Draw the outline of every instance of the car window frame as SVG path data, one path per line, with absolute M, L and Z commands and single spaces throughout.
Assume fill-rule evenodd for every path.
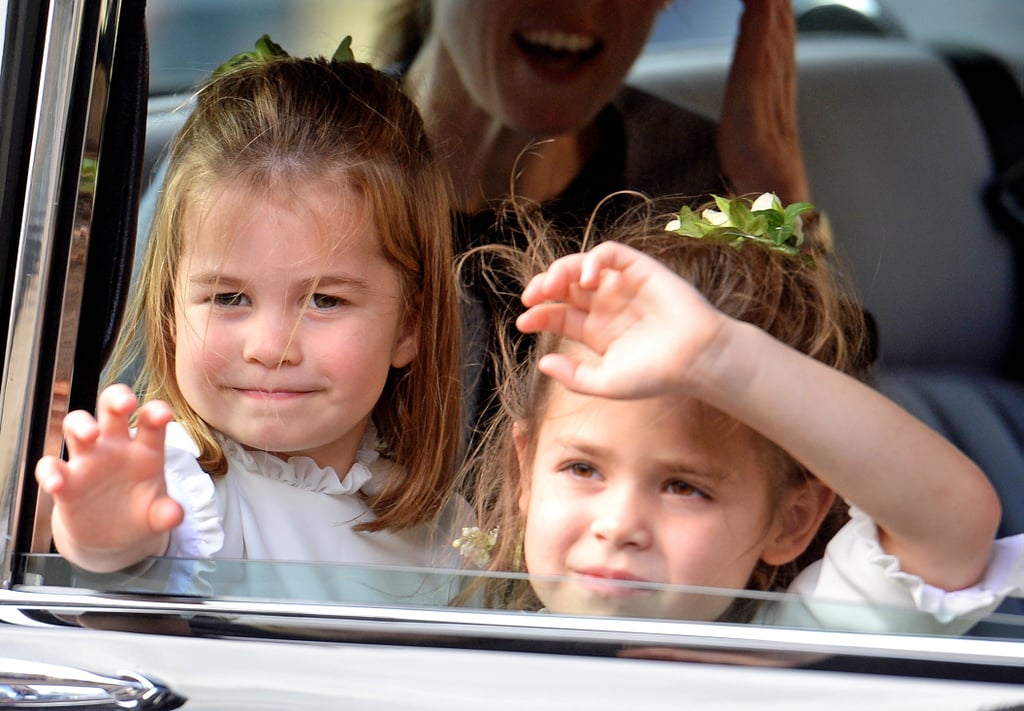
M 37 496 L 30 464 L 43 455 L 60 455 L 62 447 L 61 421 L 71 408 L 93 408 L 103 357 L 123 306 L 130 271 L 141 179 L 141 151 L 145 85 L 133 85 L 131 75 L 143 73 L 144 32 L 136 43 L 116 40 L 119 27 L 133 20 L 143 27 L 144 5 L 116 0 L 52 0 L 48 3 L 12 3 L 4 47 L 5 85 L 15 84 L 21 115 L 3 117 L 12 122 L 11 136 L 29 135 L 19 160 L 6 161 L 7 179 L 25 191 L 4 204 L 5 250 L 10 251 L 3 278 L 10 286 L 10 304 L 0 405 L 3 429 L 0 433 L 0 522 L 6 534 L 0 573 L 6 585 L 12 580 L 13 551 L 49 552 L 50 548 L 48 499 Z M 139 95 L 134 128 L 122 120 L 124 93 Z M 127 126 L 139 139 L 133 146 L 130 130 L 103 144 L 106 130 L 116 134 Z M 116 48 L 120 45 L 120 77 L 112 80 Z M 127 141 L 127 154 L 118 146 Z

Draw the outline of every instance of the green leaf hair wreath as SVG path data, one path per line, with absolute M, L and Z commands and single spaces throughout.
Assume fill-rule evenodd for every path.
M 233 70 L 249 62 L 264 62 L 275 58 L 290 57 L 289 53 L 270 38 L 269 34 L 263 34 L 255 43 L 254 50 L 239 53 L 233 56 L 215 69 L 212 74 L 215 77 Z M 344 62 L 355 61 L 354 55 L 351 48 L 352 36 L 345 36 L 331 57 L 332 61 Z
M 739 248 L 751 241 L 776 251 L 813 261 L 810 256 L 801 250 L 804 238 L 801 215 L 815 209 L 811 203 L 799 202 L 784 206 L 774 193 L 764 193 L 753 200 L 712 196 L 718 209 L 707 208 L 698 213 L 684 205 L 676 216 L 666 226 L 666 230 L 685 236 L 721 242 Z

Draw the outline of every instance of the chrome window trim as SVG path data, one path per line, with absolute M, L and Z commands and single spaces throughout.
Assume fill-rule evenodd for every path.
M 623 648 L 652 648 L 681 651 L 748 655 L 739 663 L 773 660 L 780 666 L 798 666 L 819 659 L 838 656 L 973 665 L 1024 670 L 1020 641 L 953 636 L 897 635 L 718 623 L 567 616 L 497 611 L 232 600 L 209 598 L 187 600 L 159 597 L 138 598 L 95 594 L 69 594 L 48 590 L 44 593 L 15 590 L 0 590 L 0 608 L 40 611 L 66 625 L 82 614 L 105 618 L 105 629 L 151 633 L 155 631 L 150 617 L 204 620 L 214 636 L 227 636 L 414 645 L 418 644 L 483 648 L 485 640 L 531 651 L 543 651 L 543 644 Z
M 54 381 L 49 389 L 48 422 L 44 450 L 51 455 L 61 452 L 60 422 L 67 409 L 67 397 L 73 365 L 78 316 L 94 194 L 92 183 L 81 172 L 83 158 L 97 159 L 106 107 L 106 94 L 113 39 L 102 40 L 102 34 L 114 32 L 118 1 L 53 0 L 49 8 L 30 150 L 29 170 L 14 281 L 11 316 L 0 395 L 0 535 L 4 541 L 0 561 L 0 586 L 8 588 L 12 584 L 13 558 L 25 477 L 30 475 L 28 461 L 29 415 L 37 409 L 36 386 L 43 320 L 52 274 L 64 275 L 64 300 L 58 350 L 54 355 Z M 64 172 L 69 166 L 77 166 L 79 184 L 67 265 L 52 265 L 60 211 L 59 199 Z M 82 156 L 67 155 L 70 108 L 81 66 L 93 73 L 89 80 L 90 93 Z M 107 56 L 80 64 L 82 47 L 103 48 Z M 100 12 L 94 37 L 84 36 L 89 27 L 87 12 Z M 49 546 L 47 523 L 43 540 L 33 541 L 33 545 Z

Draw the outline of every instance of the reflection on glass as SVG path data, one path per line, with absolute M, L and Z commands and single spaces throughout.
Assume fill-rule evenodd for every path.
M 147 6 L 147 20 L 150 40 L 151 92 L 155 95 L 186 91 L 227 58 L 243 51 L 251 50 L 258 37 L 267 32 L 292 55 L 301 56 L 330 53 L 345 35 L 353 36 L 356 55 L 361 61 L 373 61 L 372 48 L 366 44 L 376 37 L 382 3 L 376 0 L 262 0 L 151 0 Z
M 130 571 L 99 575 L 78 571 L 58 555 L 22 555 L 20 579 L 26 587 L 54 586 L 82 591 L 189 596 L 222 600 L 258 600 L 276 602 L 383 606 L 404 608 L 495 609 L 484 600 L 509 599 L 509 595 L 493 595 L 497 589 L 507 593 L 519 586 L 569 586 L 577 583 L 565 578 L 471 571 L 397 567 L 217 560 L 152 559 Z M 883 631 L 896 626 L 904 632 L 936 633 L 936 622 L 931 615 L 913 610 L 804 599 L 797 595 L 620 581 L 605 590 L 589 590 L 590 594 L 607 599 L 599 614 L 578 617 L 604 616 L 629 619 L 657 619 L 668 610 L 674 610 L 673 620 L 702 620 L 706 610 L 741 607 L 755 610 L 748 624 L 830 630 Z M 971 636 L 1007 639 L 1024 639 L 1024 616 L 1004 614 L 970 617 Z M 534 612 L 555 616 L 549 611 L 541 609 Z M 524 611 L 514 605 L 505 609 Z

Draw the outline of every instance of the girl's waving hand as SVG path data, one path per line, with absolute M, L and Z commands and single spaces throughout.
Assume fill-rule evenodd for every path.
M 58 547 L 81 566 L 95 572 L 109 572 L 128 566 L 149 555 L 161 555 L 166 548 L 169 531 L 179 524 L 184 516 L 181 506 L 167 495 L 164 473 L 164 431 L 172 416 L 169 406 L 161 401 L 150 401 L 137 410 L 137 432 L 130 431 L 129 420 L 137 405 L 136 397 L 126 385 L 114 385 L 103 391 L 98 399 L 96 419 L 84 411 L 71 412 L 64 420 L 64 433 L 68 454 L 68 462 L 52 456 L 44 458 L 37 464 L 36 477 L 42 490 L 54 498 L 53 534 Z
M 549 353 L 538 364 L 542 371 L 576 392 L 614 398 L 642 398 L 686 387 L 704 357 L 714 348 L 729 319 L 710 305 L 695 288 L 655 259 L 631 247 L 606 241 L 589 252 L 562 257 L 528 284 L 521 299 L 528 309 L 516 322 L 520 330 L 527 333 L 546 331 L 585 345 L 598 357 L 585 358 L 578 351 Z

